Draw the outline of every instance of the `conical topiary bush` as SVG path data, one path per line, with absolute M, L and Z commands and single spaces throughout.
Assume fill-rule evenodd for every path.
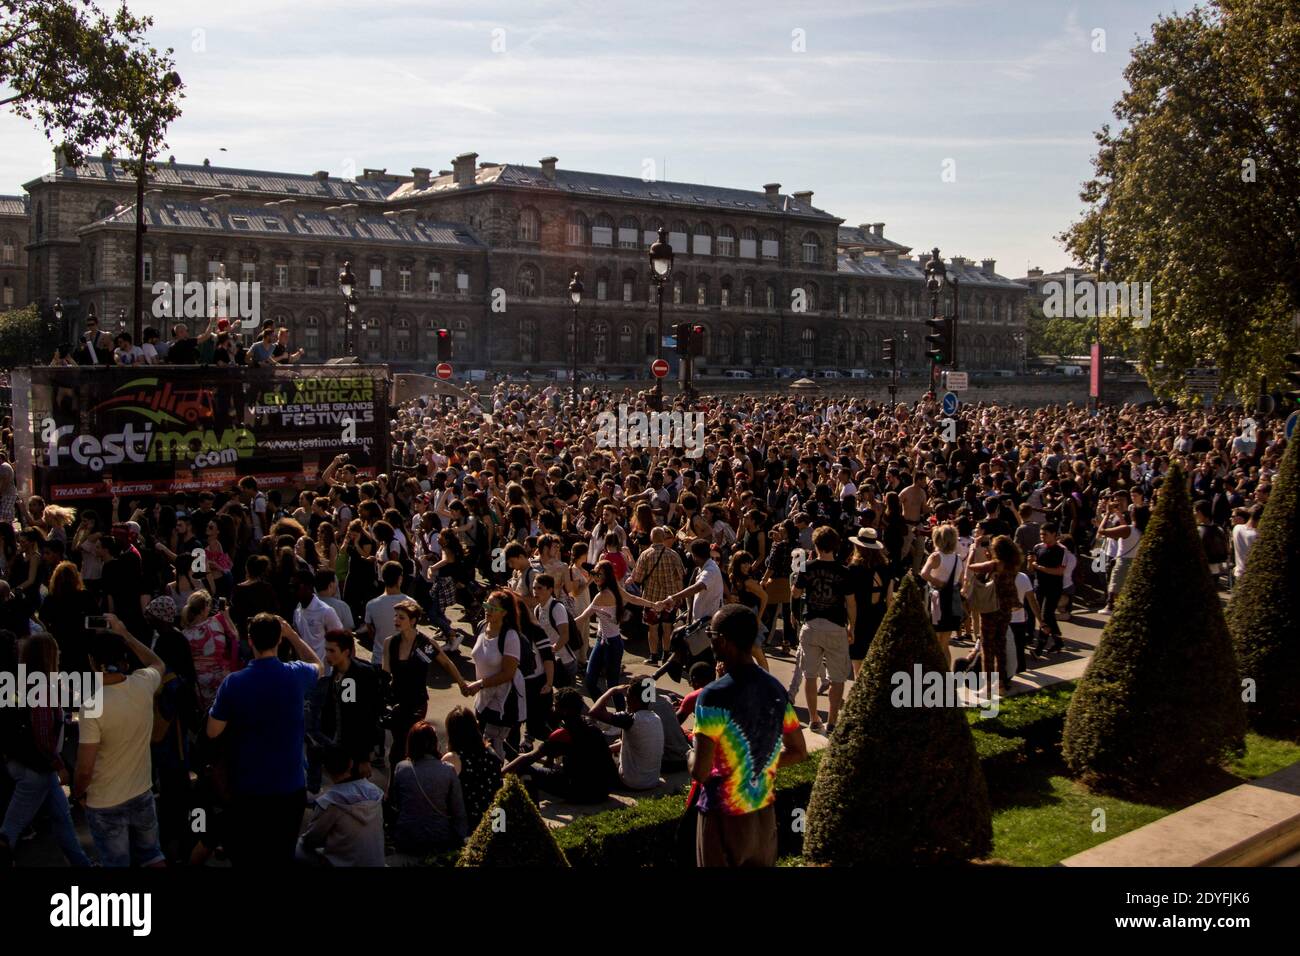
M 1149 522 L 1116 606 L 1069 706 L 1062 741 L 1064 755 L 1071 769 L 1089 786 L 1126 795 L 1155 796 L 1192 784 L 1219 764 L 1226 752 L 1243 746 L 1245 716 L 1237 665 L 1225 619 L 1195 528 L 1185 473 L 1175 464 L 1164 479 Z
M 1259 537 L 1249 553 L 1245 576 L 1234 588 L 1227 616 L 1242 678 L 1253 681 L 1253 700 L 1248 696 L 1246 708 L 1250 724 L 1260 731 L 1295 736 L 1300 733 L 1300 440 L 1291 440 L 1286 450 L 1259 528 Z
M 511 773 L 506 778 L 489 808 L 465 845 L 457 864 L 462 867 L 568 867 L 569 863 L 519 778 Z
M 966 716 L 956 707 L 895 706 L 915 678 L 915 664 L 946 681 L 949 667 L 937 643 L 917 579 L 905 577 L 881 624 L 849 696 L 828 749 L 820 764 L 809 804 L 803 854 L 805 862 L 823 865 L 903 865 L 959 862 L 987 855 L 992 848 L 992 823 L 987 788 Z M 895 675 L 906 675 L 906 684 Z

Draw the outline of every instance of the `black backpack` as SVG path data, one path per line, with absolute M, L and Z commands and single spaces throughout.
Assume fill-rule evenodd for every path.
M 519 635 L 520 647 L 520 655 L 518 669 L 526 681 L 540 672 L 537 663 L 537 656 L 534 652 L 534 647 L 548 640 L 546 633 L 528 614 L 525 620 L 520 621 L 520 627 L 515 631 Z M 498 637 L 498 650 L 504 657 L 506 632 L 504 630 Z
M 1221 527 L 1213 524 L 1206 526 L 1206 531 L 1202 539 L 1206 559 L 1208 564 L 1219 564 L 1227 561 L 1229 554 L 1227 535 Z

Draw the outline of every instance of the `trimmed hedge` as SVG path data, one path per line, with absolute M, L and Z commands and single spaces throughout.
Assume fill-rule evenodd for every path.
M 518 776 L 512 773 L 507 776 L 483 818 L 470 836 L 456 865 L 462 867 L 568 867 L 569 863 Z
M 946 651 L 938 646 L 918 580 L 905 577 L 886 613 L 847 700 L 820 767 L 808 807 L 803 857 L 809 864 L 830 866 L 923 865 L 957 863 L 986 856 L 993 847 L 992 815 L 986 782 L 969 722 L 954 706 L 921 706 L 923 678 L 950 677 Z

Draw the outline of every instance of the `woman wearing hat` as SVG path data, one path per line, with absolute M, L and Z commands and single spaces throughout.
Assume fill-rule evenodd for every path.
M 894 580 L 890 574 L 883 544 L 875 528 L 862 528 L 857 535 L 849 539 L 854 547 L 848 568 L 858 611 L 850 651 L 850 657 L 855 681 L 858 676 L 872 639 L 882 620 L 892 596 Z

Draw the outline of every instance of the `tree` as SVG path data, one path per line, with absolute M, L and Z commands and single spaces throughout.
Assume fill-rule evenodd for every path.
M 951 706 L 915 706 L 908 689 L 916 674 L 915 666 L 944 680 L 950 667 L 938 645 L 916 577 L 907 576 L 890 604 L 846 703 L 827 753 L 821 760 L 808 808 L 803 855 L 806 862 L 825 865 L 907 865 L 957 862 L 987 855 L 992 847 L 992 821 L 987 789 L 968 722 L 959 708 Z
M 1128 795 L 1159 795 L 1194 782 L 1219 765 L 1226 753 L 1244 746 L 1245 715 L 1237 664 L 1220 600 L 1213 585 L 1194 521 L 1183 468 L 1175 463 L 1163 480 L 1150 520 L 1111 617 L 1070 704 L 1062 739 L 1063 753 L 1071 769 L 1090 787 Z
M 54 331 L 48 323 L 42 321 L 35 305 L 31 304 L 22 308 L 0 312 L 0 367 L 11 368 L 35 364 L 46 364 L 51 360 L 55 348 Z
M 180 81 L 173 71 L 172 50 L 160 51 L 146 42 L 145 33 L 153 18 L 133 16 L 124 4 L 112 14 L 100 10 L 88 0 L 0 0 L 0 85 L 11 91 L 0 99 L 0 106 L 11 106 L 17 114 L 40 125 L 48 138 L 60 145 L 70 163 L 75 164 L 85 153 L 102 149 L 110 155 L 137 153 L 143 140 L 156 150 L 166 145 L 157 140 L 179 113 Z
M 1254 394 L 1260 375 L 1279 375 L 1282 355 L 1294 346 L 1293 316 L 1300 308 L 1300 134 L 1300 112 L 1293 101 L 1300 84 L 1300 23 L 1293 0 L 1212 0 L 1209 5 L 1157 20 L 1150 39 L 1137 44 L 1125 72 L 1128 88 L 1112 109 L 1120 127 L 1100 129 L 1093 178 L 1082 186 L 1081 199 L 1092 207 L 1061 236 L 1078 263 L 1092 263 L 1103 237 L 1110 281 L 1150 282 L 1153 304 L 1149 328 L 1139 329 L 1132 318 L 1104 322 L 1106 347 L 1136 345 L 1142 370 L 1160 396 L 1187 396 L 1184 371 L 1207 359 L 1218 366 L 1223 387 L 1243 396 Z
M 1289 442 L 1260 525 L 1258 537 L 1248 556 L 1245 576 L 1233 592 L 1228 618 L 1243 678 L 1253 682 L 1254 700 L 1248 698 L 1247 712 L 1251 723 L 1258 730 L 1294 736 L 1300 728 L 1300 587 L 1296 586 L 1300 578 L 1300 439 Z
M 518 777 L 510 773 L 478 826 L 470 836 L 457 864 L 462 867 L 568 867 L 569 863 Z

